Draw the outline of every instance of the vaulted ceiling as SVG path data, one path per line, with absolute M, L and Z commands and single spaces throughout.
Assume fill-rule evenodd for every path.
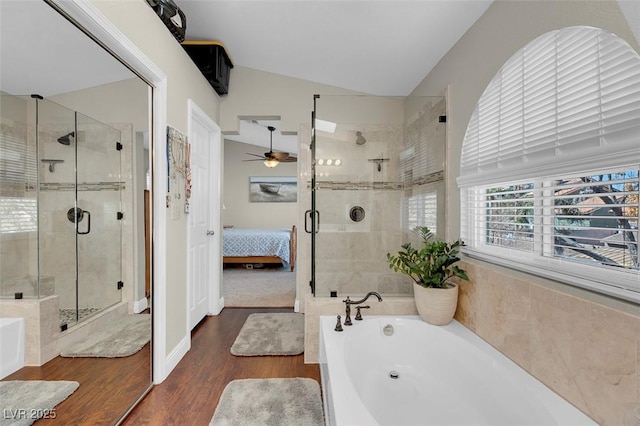
M 369 94 L 403 96 L 409 94 L 490 5 L 492 0 L 240 0 L 174 0 L 186 16 L 187 40 L 216 40 L 224 44 L 235 65 L 325 84 Z M 37 93 L 46 97 L 134 77 L 131 72 L 41 0 L 0 0 L 0 89 L 11 94 L 28 94 Z M 244 126 L 247 131 L 230 137 L 242 142 L 268 146 L 268 132 L 250 121 Z M 295 137 L 274 133 L 274 146 L 291 152 Z
M 493 0 L 318 0 L 267 0 L 255 1 L 219 0 L 213 1 L 175 0 L 186 16 L 186 38 L 192 40 L 214 40 L 222 42 L 236 65 L 330 85 L 365 93 L 379 95 L 404 96 L 409 94 L 484 12 Z

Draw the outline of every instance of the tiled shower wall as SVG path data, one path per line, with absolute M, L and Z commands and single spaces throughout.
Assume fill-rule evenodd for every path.
M 35 154 L 36 138 L 35 127 L 25 124 L 33 105 L 13 96 L 2 96 L 2 114 L 0 121 L 3 135 L 22 142 L 26 149 L 15 153 L 37 168 L 40 178 L 39 189 L 35 180 L 24 185 L 2 185 L 2 194 L 14 197 L 27 197 L 35 200 L 38 195 L 40 247 L 38 247 L 38 234 L 33 232 L 4 236 L 0 242 L 0 286 L 3 297 L 12 298 L 16 292 L 22 292 L 25 298 L 38 296 L 38 249 L 40 249 L 40 297 L 59 295 L 59 308 L 76 308 L 75 265 L 75 237 L 74 224 L 68 221 L 66 213 L 75 203 L 74 143 L 80 143 L 78 162 L 80 207 L 92 212 L 91 234 L 79 238 L 80 274 L 81 285 L 79 299 L 80 307 L 104 307 L 119 302 L 122 298 L 115 279 L 105 283 L 103 277 L 107 275 L 121 278 L 123 269 L 128 272 L 131 268 L 129 256 L 125 268 L 122 267 L 121 247 L 130 247 L 129 241 L 122 241 L 120 225 L 115 219 L 106 225 L 104 218 L 115 218 L 116 212 L 121 210 L 121 199 L 130 200 L 130 196 L 123 197 L 122 191 L 131 188 L 131 153 L 132 133 L 130 124 L 119 125 L 123 138 L 112 137 L 114 130 L 99 123 L 83 123 L 76 142 L 73 138 L 70 146 L 58 144 L 56 138 L 73 130 L 73 121 L 59 124 L 41 124 L 39 128 L 40 158 L 65 160 L 55 164 L 53 172 L 49 170 L 49 164 L 44 162 L 37 163 Z M 115 161 L 107 162 L 107 149 L 112 159 L 117 138 L 126 146 L 122 159 L 116 154 Z M 87 226 L 87 220 L 81 223 L 81 228 Z M 19 213 L 3 211 L 7 215 Z M 128 274 L 127 284 L 132 284 Z M 119 169 L 123 165 L 122 177 Z M 104 268 L 109 268 L 109 275 Z
M 388 296 L 412 295 L 411 281 L 389 270 L 386 253 L 398 251 L 402 244 L 414 238 L 406 229 L 417 224 L 404 223 L 405 203 L 410 198 L 430 191 L 438 193 L 439 205 L 444 206 L 443 177 L 446 127 L 438 120 L 445 112 L 445 97 L 425 98 L 410 98 L 395 107 L 402 112 L 403 124 L 357 124 L 339 122 L 334 134 L 318 132 L 316 140 L 316 207 L 320 215 L 319 232 L 316 237 L 316 295 L 328 297 L 333 290 L 340 295 L 362 295 L 369 291 L 377 291 Z M 302 217 L 310 205 L 310 184 L 311 171 L 308 145 L 311 140 L 304 140 L 311 132 L 303 125 L 301 132 L 301 145 L 299 163 L 301 180 L 307 183 L 307 191 L 300 191 L 299 202 Z M 299 281 L 308 282 L 310 275 L 306 270 L 308 238 L 303 235 L 299 240 Z M 354 221 L 350 214 L 352 208 L 363 208 L 364 218 L 360 221 Z M 431 228 L 444 229 L 444 213 L 440 212 L 435 224 Z M 344 99 L 340 106 L 349 106 L 351 99 Z M 371 97 L 371 103 L 380 102 L 381 98 Z M 358 98 L 356 102 L 366 102 L 366 99 Z M 326 165 L 329 158 L 333 165 Z M 299 229 L 304 229 L 304 224 L 300 224 Z M 334 165 L 337 159 L 341 165 Z
M 610 299 L 571 287 L 563 286 L 517 272 L 473 260 L 467 260 L 464 265 L 470 278 L 470 282 L 461 282 L 459 302 L 456 319 L 602 425 L 631 425 L 631 410 L 640 406 L 640 306 Z
M 401 208 L 402 186 L 398 181 L 398 158 L 402 145 L 403 130 L 401 126 L 377 126 L 369 125 L 351 129 L 342 133 L 338 140 L 318 139 L 316 159 L 339 158 L 343 163 L 339 166 L 317 166 L 317 208 L 320 212 L 320 230 L 316 239 L 316 270 L 317 294 L 328 296 L 331 290 L 342 294 L 363 294 L 369 291 L 376 291 L 396 294 L 401 293 L 410 293 L 410 287 L 391 273 L 385 263 L 388 249 L 402 244 Z M 350 216 L 351 208 L 363 208 L 364 218 L 360 221 L 353 221 Z M 367 141 L 361 145 L 356 144 L 358 131 Z M 387 158 L 380 166 L 368 159 Z
M 120 179 L 120 161 L 113 162 L 120 157 L 115 152 L 115 138 L 111 137 L 113 129 L 100 124 L 84 124 L 78 136 L 78 160 L 77 164 L 78 182 L 78 207 L 91 212 L 91 232 L 86 235 L 78 235 L 78 302 L 80 308 L 99 308 L 111 305 L 120 301 L 115 280 L 105 283 L 105 276 L 119 278 L 121 274 L 121 230 L 115 214 L 121 209 L 121 193 L 125 188 Z M 76 308 L 76 264 L 76 237 L 74 224 L 67 219 L 67 211 L 75 205 L 75 176 L 73 156 L 73 141 L 71 146 L 60 145 L 54 140 L 67 129 L 57 128 L 40 130 L 41 155 L 50 158 L 65 158 L 65 162 L 57 165 L 53 173 L 48 170 L 48 166 L 40 163 L 40 215 L 39 219 L 41 254 L 40 262 L 42 275 L 55 277 L 55 294 L 60 296 L 60 308 Z M 88 215 L 79 224 L 79 229 L 85 233 L 88 229 Z

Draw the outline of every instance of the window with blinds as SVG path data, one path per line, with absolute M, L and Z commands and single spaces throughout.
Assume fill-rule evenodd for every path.
M 25 232 L 32 232 L 37 230 L 37 202 L 36 197 L 37 171 L 36 152 L 35 148 L 28 145 L 25 140 L 2 132 L 0 137 L 0 235 Z
M 640 56 L 624 40 L 603 30 L 589 27 L 569 27 L 542 35 L 515 54 L 498 72 L 481 97 L 471 119 L 463 143 L 459 184 L 461 191 L 462 210 L 461 235 L 467 244 L 468 253 L 491 261 L 635 301 L 640 301 L 640 262 L 638 255 L 640 140 Z
M 405 198 L 405 205 L 403 209 L 404 215 L 404 224 L 403 228 L 407 230 L 413 230 L 419 227 L 427 227 L 435 232 L 437 228 L 437 191 L 422 190 Z

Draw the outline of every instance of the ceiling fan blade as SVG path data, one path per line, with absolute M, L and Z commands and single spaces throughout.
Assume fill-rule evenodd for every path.
M 289 154 L 285 152 L 272 152 L 270 153 L 272 158 L 275 158 L 281 161 L 282 161 L 289 157 Z
M 292 157 L 290 156 L 282 160 L 279 161 L 283 162 L 297 162 L 297 157 Z
M 260 158 L 256 159 L 252 159 L 242 160 L 242 162 L 259 161 L 263 161 L 267 160 L 263 158 Z
M 251 153 L 245 153 L 246 155 L 250 155 L 262 158 L 265 158 L 265 156 L 261 155 L 259 155 Z

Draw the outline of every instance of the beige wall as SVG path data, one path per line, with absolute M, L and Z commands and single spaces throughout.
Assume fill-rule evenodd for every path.
M 135 44 L 150 60 L 167 75 L 167 124 L 187 135 L 187 102 L 190 98 L 215 121 L 219 123 L 220 99 L 182 48 L 147 3 L 142 0 L 131 1 L 91 0 L 98 10 Z M 186 278 L 187 264 L 186 236 L 187 220 L 182 212 L 175 218 L 168 214 L 166 233 L 166 251 L 167 265 L 165 265 L 167 286 L 166 295 L 160 295 L 167 300 L 166 335 L 166 355 L 170 355 L 187 335 L 187 303 Z M 163 135 L 156 140 L 163 142 Z
M 106 124 L 111 123 L 132 123 L 134 131 L 148 131 L 150 121 L 148 107 L 149 102 L 148 85 L 140 79 L 136 77 L 130 79 L 49 97 L 48 99 Z M 101 48 L 96 45 L 96 49 Z
M 249 176 L 297 176 L 297 163 L 282 163 L 274 168 L 267 168 L 262 161 L 243 162 L 249 158 L 253 158 L 245 153 L 254 153 L 259 154 L 269 150 L 267 149 L 234 141 L 226 140 L 224 148 L 224 192 L 223 203 L 225 207 L 223 214 L 223 225 L 232 225 L 237 228 L 285 228 L 290 229 L 293 225 L 297 225 L 298 203 L 286 202 L 287 203 L 271 202 L 263 203 L 249 202 Z
M 221 104 L 220 123 L 223 132 L 238 131 L 238 115 L 259 116 L 268 116 L 277 115 L 281 116 L 281 131 L 289 131 L 298 132 L 302 123 L 310 123 L 313 106 L 313 94 L 323 95 L 354 94 L 356 93 L 335 87 L 256 70 L 239 66 L 235 66 L 231 73 L 229 94 L 222 98 Z M 232 57 L 233 52 L 229 52 Z
M 624 412 L 640 402 L 640 306 L 619 301 L 528 275 L 506 270 L 474 260 L 470 269 L 471 282 L 463 286 L 457 318 L 601 424 L 621 424 Z M 488 10 L 415 89 L 413 95 L 428 95 L 449 89 L 447 181 L 447 239 L 458 238 L 460 230 L 459 193 L 455 180 L 459 173 L 461 147 L 467 124 L 479 98 L 495 73 L 519 49 L 543 33 L 566 26 L 585 25 L 599 27 L 617 34 L 640 53 L 640 48 L 615 1 L 496 1 Z

